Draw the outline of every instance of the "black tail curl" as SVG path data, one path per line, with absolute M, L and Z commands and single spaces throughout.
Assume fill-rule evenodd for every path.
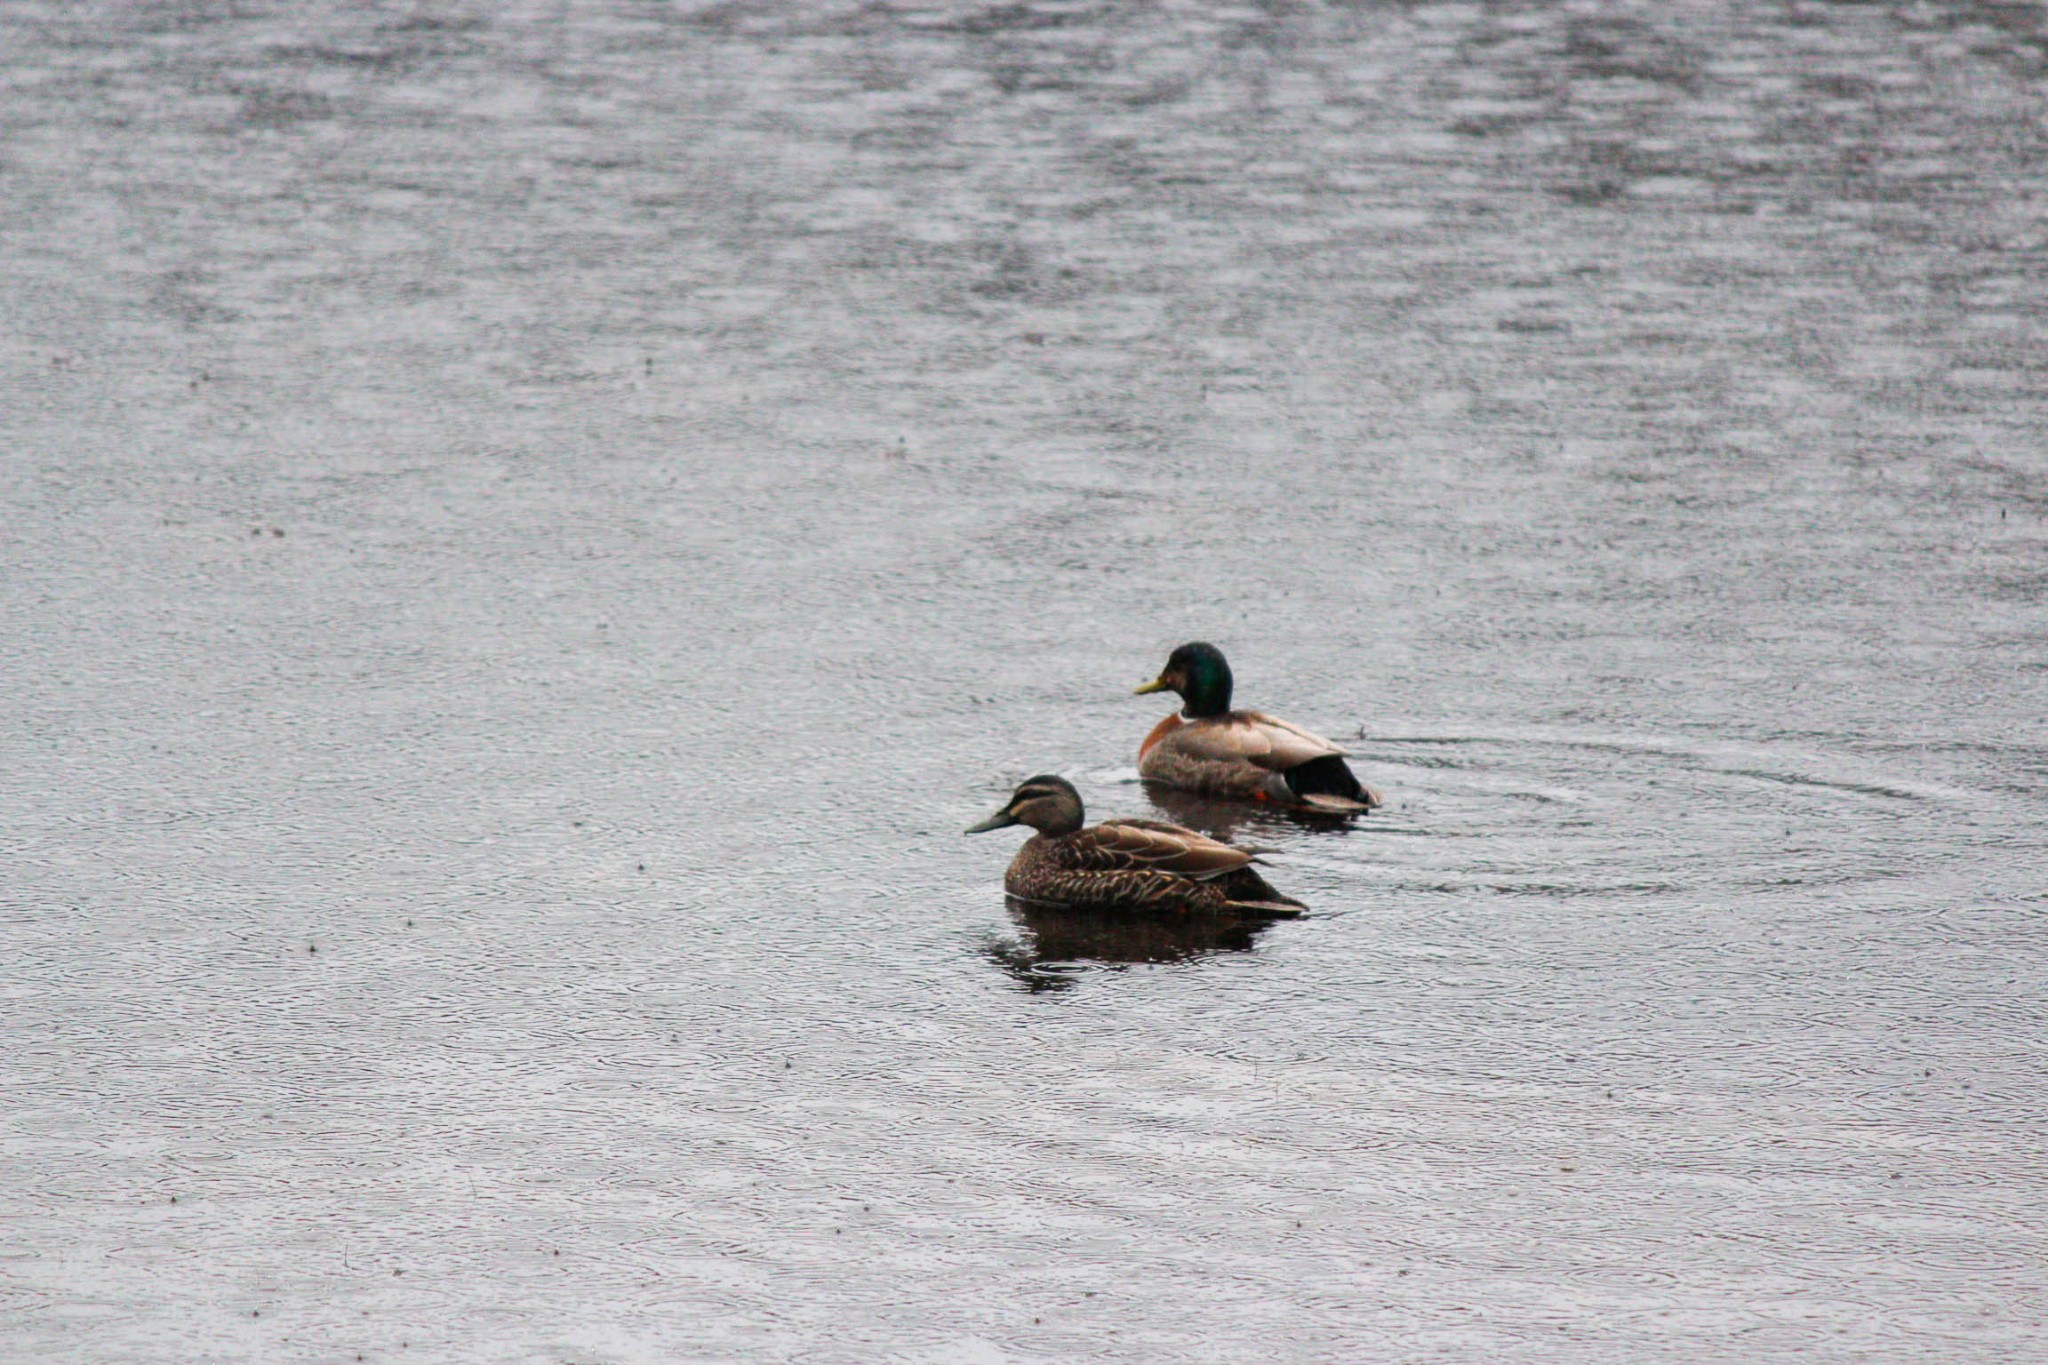
M 1315 795 L 1337 796 L 1369 806 L 1377 804 L 1374 794 L 1363 787 L 1339 754 L 1328 754 L 1287 770 L 1283 775 L 1289 788 L 1299 799 Z

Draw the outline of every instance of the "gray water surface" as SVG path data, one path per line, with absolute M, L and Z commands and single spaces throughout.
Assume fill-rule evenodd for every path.
M 1155 4 L 48 2 L 0 16 L 0 1354 L 11 1361 L 1004 1362 L 2032 1362 L 2048 1358 L 2048 453 L 2048 25 L 2039 6 L 1979 3 Z M 1274 849 L 1272 879 L 1316 912 L 1255 934 L 1106 933 L 1006 907 L 999 882 L 1016 834 L 958 834 L 1037 770 L 1070 775 L 1097 814 L 1182 817 Z M 1157 803 L 1135 779 L 1136 743 L 1166 708 L 1128 692 L 1192 637 L 1229 650 L 1244 700 L 1350 742 L 1387 808 L 1339 829 Z

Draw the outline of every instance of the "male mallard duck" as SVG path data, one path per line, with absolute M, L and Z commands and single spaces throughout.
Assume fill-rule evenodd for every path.
M 1025 780 L 1001 810 L 965 831 L 971 834 L 1024 823 L 1038 832 L 1019 849 L 1005 876 L 1006 891 L 1020 899 L 1090 909 L 1295 918 L 1306 908 L 1275 890 L 1250 867 L 1254 854 L 1172 824 L 1139 819 L 1110 821 L 1085 829 L 1083 802 L 1073 785 L 1058 776 L 1042 775 Z
M 1382 804 L 1378 794 L 1362 786 L 1344 761 L 1345 752 L 1329 741 L 1285 721 L 1256 712 L 1230 709 L 1233 677 L 1223 653 L 1211 644 L 1196 641 L 1174 649 L 1158 679 L 1134 689 L 1138 695 L 1172 689 L 1184 700 L 1182 713 L 1168 716 L 1145 737 L 1139 753 L 1139 772 L 1147 780 L 1213 797 L 1272 802 L 1304 810 L 1333 814 L 1362 812 Z

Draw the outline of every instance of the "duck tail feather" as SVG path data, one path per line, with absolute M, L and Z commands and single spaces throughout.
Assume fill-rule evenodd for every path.
M 1284 776 L 1287 787 L 1301 804 L 1332 811 L 1368 810 L 1380 804 L 1378 795 L 1361 784 L 1339 754 L 1328 754 L 1286 770 Z
M 1269 919 L 1294 919 L 1303 917 L 1307 912 L 1305 907 L 1297 903 L 1283 903 L 1274 901 L 1230 900 L 1227 904 L 1231 910 L 1246 915 Z
M 1379 804 L 1377 800 L 1360 800 L 1324 793 L 1312 793 L 1301 796 L 1301 804 L 1308 809 L 1322 812 L 1351 814 L 1369 812 Z

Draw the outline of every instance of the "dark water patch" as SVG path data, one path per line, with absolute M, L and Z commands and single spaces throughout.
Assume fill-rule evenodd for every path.
M 1032 904 L 1010 897 L 1009 912 L 1018 932 L 1016 938 L 991 944 L 987 950 L 991 959 L 1029 991 L 1064 990 L 1076 984 L 1077 975 L 1091 968 L 1121 969 L 1135 965 L 1180 963 L 1221 953 L 1250 951 L 1269 923 L 1116 915 Z

